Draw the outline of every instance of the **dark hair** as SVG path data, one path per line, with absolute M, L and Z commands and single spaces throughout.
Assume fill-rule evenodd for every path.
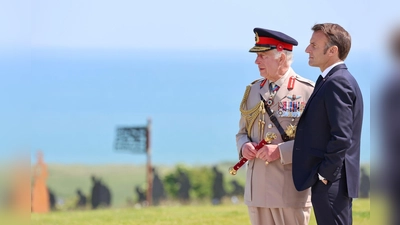
M 324 54 L 330 47 L 334 46 L 338 46 L 339 57 L 341 60 L 345 60 L 350 50 L 351 46 L 351 37 L 347 31 L 344 28 L 337 24 L 329 23 L 325 23 L 321 24 L 316 24 L 311 28 L 314 32 L 318 31 L 322 31 L 328 39 L 328 43 L 326 44 Z

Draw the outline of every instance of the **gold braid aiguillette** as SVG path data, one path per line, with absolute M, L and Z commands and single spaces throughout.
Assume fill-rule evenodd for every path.
M 247 100 L 251 89 L 251 85 L 248 85 L 247 87 L 240 105 L 240 111 L 243 117 L 245 118 L 246 122 L 246 124 L 247 134 L 249 138 L 251 135 L 251 131 L 255 121 L 259 115 L 259 136 L 261 139 L 263 132 L 264 134 L 264 127 L 265 123 L 264 118 L 265 110 L 263 101 L 260 100 L 260 102 L 252 108 L 248 110 L 247 109 Z

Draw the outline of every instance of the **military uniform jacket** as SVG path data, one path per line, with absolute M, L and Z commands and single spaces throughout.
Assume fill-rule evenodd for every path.
M 260 137 L 259 126 L 259 116 L 254 122 L 252 127 L 249 132 L 246 127 L 247 121 L 242 112 L 239 124 L 239 131 L 236 136 L 237 149 L 239 156 L 243 145 L 248 142 L 255 142 L 259 143 L 265 136 L 266 132 L 274 132 L 278 137 L 270 144 L 278 144 L 281 155 L 281 159 L 276 160 L 266 165 L 264 160 L 256 158 L 248 161 L 247 168 L 246 182 L 244 198 L 247 206 L 275 208 L 300 207 L 311 206 L 310 189 L 305 190 L 300 192 L 295 189 L 292 177 L 292 164 L 293 140 L 283 142 L 280 134 L 275 125 L 271 122 L 267 113 L 264 116 L 265 125 L 262 138 Z M 290 114 L 291 109 L 288 107 L 294 108 L 292 103 L 296 101 L 299 110 L 304 107 L 313 90 L 314 84 L 313 82 L 299 76 L 290 68 L 286 75 L 282 78 L 280 87 L 273 99 L 273 103 L 270 107 L 284 130 L 290 125 L 297 125 L 301 112 Z M 260 87 L 262 79 L 251 84 L 251 88 L 247 100 L 246 104 L 247 109 L 251 109 L 259 104 L 261 100 L 261 95 L 267 101 L 270 95 L 269 82 L 266 82 L 264 86 Z M 291 77 L 295 78 L 293 89 L 288 89 L 288 83 Z

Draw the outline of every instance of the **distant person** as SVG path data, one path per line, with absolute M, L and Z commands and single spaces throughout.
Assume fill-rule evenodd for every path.
M 244 187 L 237 182 L 236 180 L 232 180 L 231 183 L 233 187 L 232 191 L 229 194 L 230 198 L 232 203 L 236 204 L 239 203 L 239 199 L 238 196 L 243 196 L 244 194 Z
M 230 192 L 230 196 L 243 196 L 244 194 L 244 187 L 237 182 L 236 180 L 232 180 L 231 183 L 233 187 L 233 189 L 231 193 Z
M 225 195 L 225 189 L 223 183 L 223 174 L 219 171 L 218 170 L 216 166 L 215 165 L 212 169 L 214 174 L 212 188 L 212 204 L 215 205 L 221 204 L 221 200 Z
M 111 193 L 108 187 L 100 181 L 100 204 L 101 204 L 106 207 L 110 207 L 111 205 Z
M 370 179 L 368 174 L 366 173 L 365 168 L 362 168 L 361 170 L 360 187 L 360 191 L 359 197 L 362 198 L 369 198 L 370 186 Z
M 352 199 L 358 197 L 360 177 L 360 145 L 363 117 L 363 97 L 357 81 L 349 71 L 344 62 L 351 48 L 351 36 L 341 25 L 330 23 L 316 24 L 311 28 L 313 32 L 310 42 L 305 51 L 309 54 L 308 64 L 313 67 L 318 67 L 321 73 L 316 83 L 315 89 L 310 98 L 297 125 L 293 154 L 293 181 L 297 190 L 302 191 L 311 188 L 311 195 L 314 215 L 318 224 L 329 225 L 339 224 L 344 225 L 352 224 Z
M 46 180 L 48 176 L 47 166 L 44 162 L 43 158 L 43 154 L 40 150 L 37 153 L 37 163 L 34 168 L 34 172 L 33 177 L 34 180 L 32 194 L 32 212 L 37 213 L 45 213 L 49 212 L 50 208 L 49 192 L 48 191 L 46 183 Z
M 191 184 L 188 176 L 187 175 L 187 174 L 180 170 L 179 172 L 178 183 L 179 181 L 178 197 L 182 204 L 188 204 L 190 200 L 190 195 L 189 193 L 191 188 Z
M 136 185 L 135 190 L 137 197 L 137 203 L 143 206 L 146 205 L 146 196 L 143 190 L 138 186 L 137 187 Z
M 153 168 L 153 179 L 152 198 L 152 204 L 156 206 L 160 204 L 160 201 L 165 199 L 165 193 L 164 186 L 155 168 Z
M 94 176 L 92 176 L 92 183 L 93 183 L 91 200 L 92 208 L 93 209 L 95 209 L 99 207 L 100 206 L 110 207 L 111 205 L 111 196 L 112 198 L 110 191 L 107 186 L 102 183 L 100 179 L 98 179 Z
M 96 209 L 100 204 L 101 186 L 100 181 L 94 176 L 91 177 L 91 178 L 93 186 L 92 185 L 91 198 L 91 203 L 92 209 Z
M 50 209 L 52 210 L 56 210 L 56 198 L 54 192 L 50 189 L 48 188 L 49 197 L 49 201 Z
M 82 209 L 86 208 L 87 200 L 86 196 L 84 195 L 83 194 L 80 189 L 77 189 L 76 193 L 77 193 L 78 200 L 76 204 L 76 208 L 81 209 Z

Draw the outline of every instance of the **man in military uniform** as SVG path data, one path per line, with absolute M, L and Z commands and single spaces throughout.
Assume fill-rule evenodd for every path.
M 310 216 L 311 202 L 309 189 L 299 192 L 295 189 L 292 178 L 292 158 L 293 142 L 297 123 L 308 99 L 313 91 L 314 83 L 296 74 L 291 67 L 293 46 L 297 46 L 297 41 L 286 34 L 276 31 L 259 28 L 255 28 L 256 44 L 250 51 L 257 54 L 256 61 L 260 74 L 263 78 L 255 81 L 248 85 L 240 106 L 241 116 L 239 124 L 239 131 L 236 136 L 237 148 L 239 156 L 248 159 L 246 183 L 244 196 L 252 225 L 268 224 L 285 225 L 299 224 L 304 225 L 308 224 Z M 276 139 L 268 139 L 268 144 L 257 151 L 254 147 L 268 135 Z

